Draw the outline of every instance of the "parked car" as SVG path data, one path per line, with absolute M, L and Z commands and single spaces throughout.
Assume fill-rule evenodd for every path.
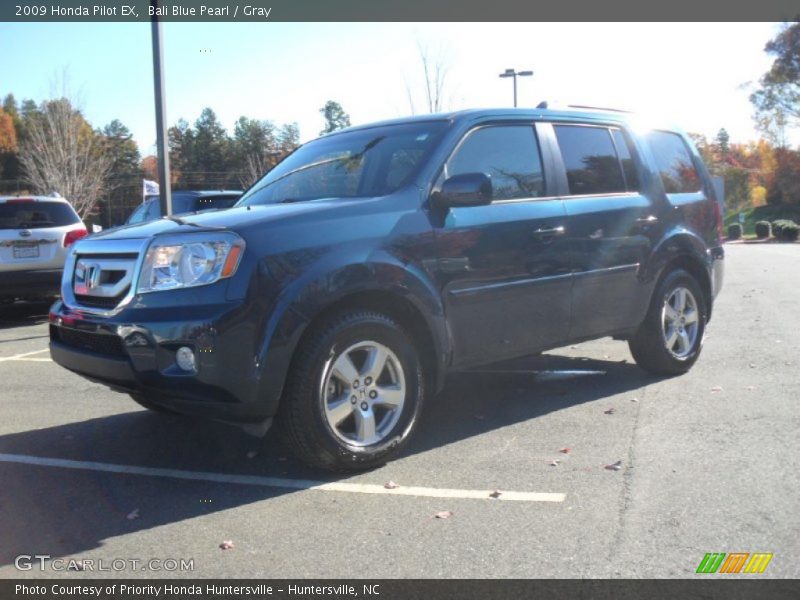
M 252 431 L 265 430 L 275 419 L 283 436 L 301 459 L 314 466 L 341 472 L 374 467 L 399 453 L 418 423 L 425 398 L 443 388 L 444 374 L 607 335 L 627 341 L 637 363 L 648 372 L 671 376 L 689 370 L 700 355 L 704 332 L 724 273 L 720 214 L 709 175 L 690 139 L 677 129 L 630 127 L 628 116 L 615 112 L 505 109 L 467 111 L 384 122 L 336 132 L 302 146 L 251 187 L 234 208 L 104 232 L 78 243 L 70 254 L 62 286 L 63 299 L 51 308 L 51 355 L 58 364 L 131 395 L 139 404 L 156 411 L 192 414 L 245 424 Z
M 0 301 L 6 303 L 21 298 L 35 298 L 55 296 L 60 292 L 62 275 L 68 247 L 76 241 L 87 235 L 87 230 L 80 218 L 67 200 L 60 198 L 34 196 L 30 197 L 0 197 Z
M 214 191 L 173 191 L 172 196 L 172 215 L 177 215 L 189 213 L 223 209 L 232 207 L 242 195 L 243 191 L 231 190 L 218 190 Z M 137 207 L 127 219 L 126 224 L 138 224 L 157 219 L 162 216 L 159 195 L 146 196 L 144 202 Z

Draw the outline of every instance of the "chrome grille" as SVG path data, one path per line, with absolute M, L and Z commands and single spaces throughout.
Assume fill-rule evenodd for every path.
M 96 240 L 88 239 L 76 243 L 68 258 L 62 282 L 62 298 L 68 307 L 103 316 L 110 316 L 123 307 L 130 301 L 134 294 L 142 259 L 149 240 Z

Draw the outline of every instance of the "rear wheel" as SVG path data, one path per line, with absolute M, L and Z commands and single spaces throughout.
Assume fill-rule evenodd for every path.
M 673 375 L 687 372 L 697 360 L 700 354 L 708 314 L 704 296 L 699 284 L 693 276 L 684 270 L 676 270 L 667 275 L 661 282 L 655 292 L 647 315 L 635 335 L 629 342 L 630 351 L 638 365 L 646 371 L 660 375 Z
M 417 423 L 424 397 L 423 373 L 417 352 L 411 341 L 392 319 L 380 313 L 353 311 L 329 319 L 319 325 L 303 343 L 293 364 L 278 416 L 278 425 L 291 450 L 302 460 L 311 466 L 332 471 L 359 471 L 381 465 L 396 455 L 408 439 Z

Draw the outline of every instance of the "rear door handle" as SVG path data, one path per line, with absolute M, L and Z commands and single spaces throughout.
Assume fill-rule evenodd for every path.
M 546 238 L 563 235 L 565 234 L 565 226 L 557 226 L 559 227 L 547 228 L 540 228 L 533 231 L 532 235 L 537 238 Z

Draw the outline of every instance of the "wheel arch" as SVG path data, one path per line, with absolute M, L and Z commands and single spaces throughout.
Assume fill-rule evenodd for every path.
M 277 410 L 288 373 L 300 347 L 318 324 L 336 314 L 348 310 L 370 310 L 384 314 L 397 322 L 419 350 L 427 385 L 435 392 L 442 388 L 449 352 L 442 302 L 432 285 L 409 265 L 361 263 L 348 266 L 304 282 L 291 296 L 291 301 L 278 302 L 283 305 L 273 316 L 269 323 L 261 377 L 262 385 L 261 397 L 266 403 L 267 412 L 274 414 Z
M 681 230 L 666 238 L 658 245 L 654 252 L 654 259 L 650 270 L 653 281 L 651 296 L 665 277 L 671 272 L 677 269 L 683 269 L 692 275 L 698 282 L 703 293 L 707 314 L 707 320 L 711 318 L 713 303 L 713 292 L 709 259 L 704 242 L 694 234 L 686 230 Z

